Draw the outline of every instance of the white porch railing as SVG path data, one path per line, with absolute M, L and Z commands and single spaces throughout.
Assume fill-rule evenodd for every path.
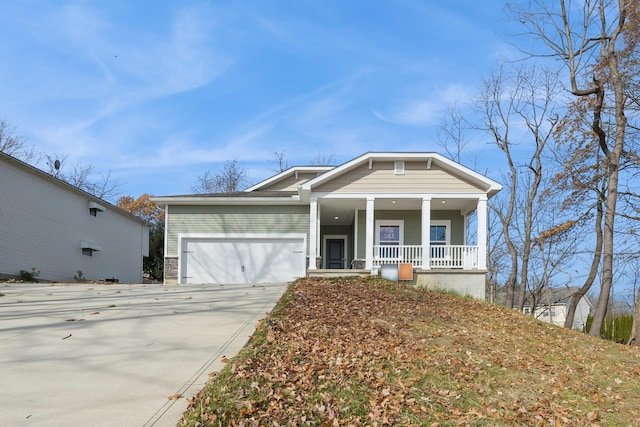
M 430 268 L 456 269 L 473 269 L 478 267 L 478 246 L 458 245 L 431 245 Z M 422 265 L 422 256 L 423 250 L 421 245 L 402 245 L 398 246 L 378 245 L 374 245 L 373 266 L 378 267 L 384 264 L 391 264 L 410 263 L 419 269 Z

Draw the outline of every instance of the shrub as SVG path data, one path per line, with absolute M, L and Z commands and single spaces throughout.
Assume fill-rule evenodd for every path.
M 24 282 L 29 282 L 36 283 L 38 282 L 37 277 L 38 277 L 40 273 L 41 272 L 32 267 L 31 271 L 24 270 L 20 270 L 20 279 Z
M 600 331 L 600 336 L 604 339 L 610 340 L 622 344 L 626 344 L 629 340 L 633 323 L 633 315 L 627 314 L 623 315 L 607 316 L 604 321 Z M 590 330 L 593 319 L 592 316 L 589 316 L 585 327 L 587 334 Z

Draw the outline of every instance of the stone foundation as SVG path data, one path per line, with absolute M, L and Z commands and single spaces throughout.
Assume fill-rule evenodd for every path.
M 178 278 L 178 257 L 164 257 L 164 284 L 175 284 L 179 283 Z

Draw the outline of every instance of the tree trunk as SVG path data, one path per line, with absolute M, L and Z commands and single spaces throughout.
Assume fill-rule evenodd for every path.
M 640 292 L 635 303 L 634 315 L 634 319 L 630 336 L 629 340 L 627 344 L 631 346 L 640 346 L 640 327 L 638 319 L 640 319 Z
M 624 112 L 626 101 L 626 96 L 624 92 L 624 83 L 619 71 L 615 48 L 615 33 L 608 45 L 608 50 L 604 59 L 609 73 L 609 79 L 613 89 L 615 101 L 615 138 L 613 150 L 605 152 L 608 162 L 608 182 L 604 228 L 603 261 L 603 269 L 601 289 L 593 319 L 590 335 L 599 336 L 601 327 L 606 315 L 613 278 L 614 247 L 614 224 L 618 194 L 619 164 L 623 149 L 625 140 L 627 121 Z M 624 23 L 624 11 L 620 10 L 621 18 Z
M 603 209 L 602 204 L 602 200 L 599 200 L 597 206 L 597 212 L 595 222 L 594 221 L 596 238 L 594 255 L 588 276 L 585 282 L 571 298 L 568 310 L 564 324 L 564 327 L 568 329 L 572 329 L 575 317 L 575 312 L 579 302 L 589 290 L 597 277 L 599 267 L 602 257 L 603 238 L 602 227 Z

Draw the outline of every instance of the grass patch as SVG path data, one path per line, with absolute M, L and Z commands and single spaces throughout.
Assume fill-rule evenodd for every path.
M 479 425 L 506 426 L 521 425 L 640 425 L 640 351 L 546 324 L 506 308 L 441 292 L 432 292 L 380 279 L 338 278 L 334 279 L 302 279 L 292 285 L 270 316 L 261 322 L 250 342 L 191 402 L 180 424 L 184 426 L 253 425 L 381 425 L 438 426 Z

